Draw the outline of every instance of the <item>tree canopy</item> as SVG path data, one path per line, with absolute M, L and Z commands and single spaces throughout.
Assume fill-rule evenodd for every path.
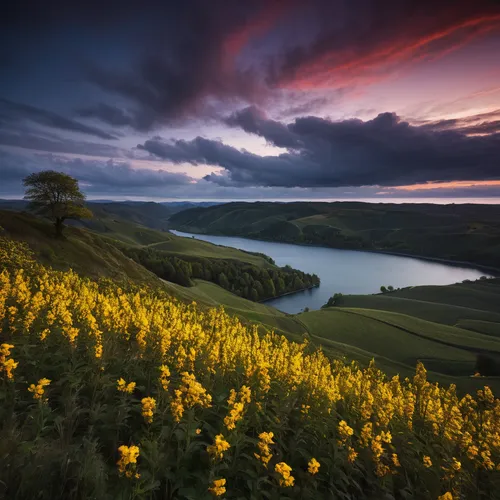
M 25 199 L 30 201 L 30 208 L 53 221 L 55 226 L 56 236 L 61 236 L 64 226 L 65 219 L 83 219 L 92 217 L 92 212 L 84 206 L 85 196 L 80 190 L 77 179 L 63 173 L 50 170 L 29 174 L 22 182 L 26 188 Z

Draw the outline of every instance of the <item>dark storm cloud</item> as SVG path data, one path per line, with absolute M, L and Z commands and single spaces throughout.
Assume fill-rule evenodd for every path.
M 266 104 L 266 109 L 273 106 L 273 99 L 283 88 L 308 91 L 312 89 L 343 89 L 385 78 L 401 66 L 454 49 L 474 38 L 500 27 L 500 5 L 492 0 L 443 0 L 439 2 L 427 0 L 354 0 L 347 2 L 324 0 L 250 0 L 246 2 L 230 2 L 223 0 L 146 1 L 142 2 L 109 0 L 105 1 L 65 2 L 61 0 L 33 1 L 20 0 L 11 3 L 0 21 L 1 58 L 15 62 L 21 52 L 26 53 L 54 34 L 65 30 L 71 33 L 63 40 L 75 54 L 75 61 L 85 60 L 81 76 L 94 85 L 97 93 L 75 106 L 81 116 L 98 120 L 116 127 L 127 126 L 143 132 L 187 117 L 212 115 L 218 104 L 229 109 L 242 104 Z M 70 129 L 73 124 L 37 114 L 38 121 Z M 106 132 L 88 129 L 84 131 L 106 139 Z M 306 103 L 298 105 L 297 113 L 304 113 Z M 14 43 L 14 35 L 24 42 Z
M 52 128 L 85 134 L 108 140 L 117 139 L 117 137 L 95 127 L 89 126 L 69 118 L 64 117 L 52 112 L 29 105 L 20 103 L 16 103 L 5 99 L 0 99 L 0 114 L 4 117 L 4 122 L 9 121 L 16 122 L 25 120 Z
M 20 155 L 0 150 L 0 169 L 2 176 L 2 185 L 0 189 L 0 193 L 9 194 L 17 194 L 22 192 L 22 179 L 30 173 L 48 169 L 64 172 L 78 179 L 86 192 L 90 193 L 94 192 L 111 194 L 118 193 L 134 195 L 147 194 L 151 190 L 157 191 L 174 187 L 179 188 L 189 186 L 194 180 L 182 173 L 174 173 L 163 170 L 143 169 L 136 169 L 126 162 L 74 159 L 58 155 L 46 154 L 38 154 L 33 157 L 24 155 Z
M 149 19 L 151 31 L 140 49 L 140 55 L 130 60 L 129 66 L 121 70 L 112 69 L 89 63 L 87 73 L 88 80 L 101 89 L 128 102 L 125 111 L 100 103 L 79 110 L 82 116 L 92 116 L 112 125 L 127 125 L 141 131 L 148 130 L 159 124 L 165 124 L 196 114 L 205 114 L 213 109 L 204 99 L 247 99 L 257 93 L 258 84 L 253 74 L 245 70 L 225 67 L 224 53 L 227 48 L 225 44 L 229 37 L 262 11 L 264 1 L 252 1 L 249 6 L 234 2 L 192 0 L 181 3 L 166 2 L 151 12 Z
M 0 118 L 0 145 L 39 151 L 57 153 L 76 154 L 92 156 L 123 157 L 128 157 L 130 152 L 120 148 L 107 144 L 76 140 L 60 137 L 59 135 L 40 131 L 34 128 L 11 124 L 10 122 L 3 124 Z
M 127 126 L 125 125 L 135 126 L 134 117 L 128 114 L 123 109 L 116 106 L 103 103 L 79 109 L 78 114 L 82 117 L 88 118 L 97 117 L 103 121 L 113 126 Z
M 268 102 L 272 105 L 278 89 L 287 88 L 310 91 L 315 88 L 345 89 L 364 83 L 379 81 L 401 66 L 457 48 L 465 41 L 500 27 L 500 8 L 487 0 L 472 2 L 445 0 L 441 2 L 381 0 L 375 9 L 373 2 L 366 0 L 353 0 L 349 5 L 328 0 L 302 0 L 236 3 L 232 2 L 192 0 L 159 9 L 158 16 L 165 24 L 155 33 L 156 23 L 152 23 L 151 43 L 144 47 L 143 53 L 122 72 L 92 65 L 87 75 L 95 85 L 130 102 L 125 113 L 113 112 L 101 104 L 87 108 L 82 112 L 113 125 L 128 125 L 143 132 L 156 125 L 211 112 L 206 106 L 207 99 L 218 100 L 230 106 L 235 102 L 260 103 Z
M 296 187 L 383 186 L 393 186 L 438 181 L 500 179 L 498 160 L 500 156 L 500 134 L 485 136 L 469 136 L 456 131 L 435 131 L 423 127 L 413 126 L 391 113 L 384 113 L 369 121 L 351 120 L 335 122 L 311 116 L 300 118 L 287 125 L 266 119 L 256 109 L 252 108 L 232 116 L 228 121 L 264 138 L 273 145 L 288 145 L 288 151 L 278 156 L 260 156 L 228 146 L 219 141 L 209 140 L 199 137 L 191 141 L 165 141 L 157 137 L 137 147 L 166 160 L 176 163 L 185 162 L 218 166 L 226 169 L 223 174 L 211 174 L 207 179 L 222 185 L 250 185 Z
M 86 189 L 91 190 L 106 188 L 110 191 L 128 189 L 132 192 L 141 192 L 144 188 L 157 187 L 161 186 L 166 187 L 171 186 L 186 185 L 194 181 L 185 174 L 169 172 L 161 169 L 156 170 L 150 169 L 134 169 L 130 164 L 111 160 L 106 161 L 74 159 L 51 155 L 47 155 L 41 158 L 51 164 L 55 169 L 63 171 L 68 174 L 89 185 Z
M 290 133 L 287 127 L 280 122 L 268 119 L 263 111 L 254 106 L 251 106 L 237 112 L 224 121 L 230 126 L 240 127 L 248 133 L 258 135 L 265 138 L 269 142 L 278 147 L 289 148 L 295 149 L 300 147 L 300 141 L 298 137 Z

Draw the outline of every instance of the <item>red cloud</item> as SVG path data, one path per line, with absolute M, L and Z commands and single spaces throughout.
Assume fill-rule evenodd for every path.
M 271 30 L 278 20 L 289 10 L 290 6 L 287 2 L 279 0 L 270 1 L 245 23 L 241 26 L 239 26 L 237 31 L 232 31 L 224 41 L 222 48 L 222 54 L 225 66 L 229 67 L 234 64 L 236 58 L 252 39 L 260 37 L 264 35 Z
M 281 87 L 301 89 L 350 86 L 357 83 L 370 84 L 385 79 L 398 68 L 425 59 L 440 57 L 465 45 L 472 40 L 496 29 L 500 28 L 500 14 L 480 16 L 459 21 L 449 26 L 437 28 L 424 34 L 409 35 L 411 28 L 394 38 L 388 37 L 381 42 L 373 42 L 373 48 L 362 46 L 348 46 L 343 49 L 334 48 L 315 57 L 313 50 L 309 59 L 301 64 L 285 79 L 280 82 Z M 370 46 L 370 41 L 366 39 L 366 45 Z

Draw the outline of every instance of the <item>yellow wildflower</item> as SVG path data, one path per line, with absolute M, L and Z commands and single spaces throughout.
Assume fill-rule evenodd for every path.
M 214 444 L 208 446 L 207 451 L 214 460 L 222 460 L 225 451 L 226 451 L 230 448 L 230 444 L 225 440 L 222 434 L 215 435 Z
M 228 415 L 224 419 L 224 424 L 228 430 L 232 430 L 236 428 L 236 423 L 243 418 L 243 416 L 245 409 L 245 405 L 250 403 L 251 399 L 251 389 L 244 385 L 238 393 L 233 389 L 231 389 L 230 396 L 228 400 L 229 410 Z
M 127 384 L 125 380 L 121 378 L 117 380 L 117 389 L 118 391 L 131 394 L 135 390 L 136 384 L 135 382 L 131 382 Z
M 364 447 L 368 446 L 373 436 L 373 428 L 372 423 L 369 422 L 364 425 L 361 431 L 361 445 Z
M 199 406 L 203 408 L 207 408 L 211 406 L 212 396 L 207 393 L 205 388 L 197 381 L 195 375 L 184 371 L 181 375 L 182 378 L 180 388 L 174 391 L 174 397 L 170 404 L 172 413 L 175 421 L 179 422 L 184 414 L 185 408 L 191 408 L 195 406 Z
M 159 379 L 161 385 L 164 390 L 167 391 L 170 383 L 169 378 L 171 374 L 169 368 L 165 365 L 161 365 L 159 369 L 161 373 Z
M 31 383 L 28 389 L 29 392 L 33 393 L 33 398 L 38 400 L 42 400 L 46 401 L 46 398 L 44 398 L 45 391 L 44 387 L 49 386 L 51 382 L 52 381 L 46 378 L 43 378 L 38 381 L 36 385 Z
M 10 350 L 14 348 L 14 345 L 5 343 L 2 343 L 0 346 L 0 362 L 2 362 L 5 360 L 3 359 L 11 355 Z
M 426 455 L 424 455 L 423 459 L 423 463 L 426 468 L 428 468 L 432 467 L 432 462 L 430 457 Z
M 461 462 L 459 461 L 454 457 L 453 456 L 452 461 L 451 467 L 454 471 L 458 472 L 461 468 Z
M 382 436 L 378 435 L 372 440 L 371 445 L 371 449 L 374 456 L 374 461 L 378 461 L 384 452 L 384 447 L 383 449 L 381 437 Z
M 315 458 L 311 458 L 311 459 L 308 463 L 308 472 L 313 475 L 317 474 L 319 472 L 320 464 Z
M 275 465 L 275 470 L 281 477 L 279 481 L 281 487 L 290 487 L 294 485 L 295 478 L 291 474 L 292 468 L 284 462 L 280 462 Z
M 353 435 L 353 429 L 349 426 L 345 420 L 341 420 L 338 426 L 339 441 L 340 443 L 344 443 L 349 437 Z
M 348 448 L 348 452 L 347 459 L 349 463 L 354 463 L 356 459 L 358 456 L 358 454 L 353 447 L 349 446 Z
M 5 372 L 7 379 L 12 380 L 14 376 L 13 377 L 13 372 L 17 367 L 19 363 L 14 361 L 14 359 L 10 358 L 3 362 L 3 369 Z
M 391 470 L 389 466 L 386 465 L 381 462 L 377 462 L 376 468 L 375 472 L 378 477 L 383 477 L 390 473 Z
M 390 444 L 392 441 L 392 436 L 390 432 L 386 432 L 382 431 L 380 434 L 381 441 Z
M 213 481 L 212 487 L 208 488 L 209 491 L 212 495 L 217 496 L 222 496 L 226 491 L 225 485 L 226 483 L 226 479 L 222 478 L 223 479 L 218 479 Z
M 140 453 L 139 446 L 129 446 L 123 445 L 118 448 L 118 450 L 120 453 L 120 457 L 117 463 L 118 468 L 120 475 L 124 474 L 128 479 L 133 477 L 138 478 L 140 477 L 136 470 L 137 459 Z
M 152 423 L 153 419 L 153 415 L 156 408 L 156 402 L 154 398 L 150 397 L 146 397 L 141 400 L 142 406 L 142 415 L 147 423 Z
M 3 371 L 5 372 L 7 379 L 12 380 L 13 378 L 13 371 L 17 368 L 18 364 L 14 359 L 10 358 L 8 359 L 11 353 L 10 351 L 14 348 L 14 345 L 5 343 L 0 345 L 0 372 Z
M 453 496 L 452 493 L 448 492 L 446 492 L 446 493 L 438 497 L 438 500 L 453 500 Z
M 395 453 L 393 453 L 392 456 L 392 461 L 395 467 L 399 467 L 401 466 L 400 464 L 398 455 Z
M 491 452 L 488 450 L 482 450 L 480 454 L 480 456 L 479 465 L 483 468 L 489 470 L 493 470 L 495 466 L 494 462 L 491 459 Z
M 263 463 L 266 468 L 269 462 L 272 457 L 270 450 L 270 445 L 275 444 L 273 440 L 274 435 L 273 432 L 262 432 L 259 436 L 259 441 L 258 446 L 260 454 L 254 453 L 254 456 Z

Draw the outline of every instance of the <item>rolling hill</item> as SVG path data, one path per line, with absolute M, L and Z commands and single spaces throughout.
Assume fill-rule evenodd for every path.
M 355 202 L 336 202 L 332 203 L 314 202 L 274 203 L 263 202 L 251 203 L 238 202 L 204 208 L 196 208 L 173 214 L 169 220 L 173 228 L 186 232 L 245 237 L 265 240 L 326 246 L 337 248 L 375 250 L 465 262 L 488 267 L 500 268 L 500 206 L 468 204 L 460 205 L 408 204 L 379 204 Z

